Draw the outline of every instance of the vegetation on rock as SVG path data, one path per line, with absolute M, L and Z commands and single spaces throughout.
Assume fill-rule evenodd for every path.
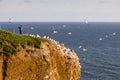
M 8 53 L 14 54 L 18 52 L 19 51 L 18 47 L 20 47 L 20 46 L 24 48 L 27 46 L 32 46 L 36 48 L 40 48 L 41 41 L 42 42 L 48 42 L 48 40 L 46 39 L 34 37 L 27 36 L 23 35 L 15 34 L 11 32 L 8 32 L 4 30 L 0 30 L 0 53 L 4 53 L 6 55 L 10 54 Z
M 2 30 L 0 30 L 0 80 L 79 80 L 80 78 L 80 73 L 81 67 L 80 65 L 78 56 L 73 52 L 69 49 L 60 44 L 55 41 L 51 39 L 43 38 L 32 37 L 23 35 L 16 34 Z

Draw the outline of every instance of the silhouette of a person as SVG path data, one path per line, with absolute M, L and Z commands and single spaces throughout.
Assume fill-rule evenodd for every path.
M 17 28 L 19 28 L 19 34 L 22 34 L 22 25 L 21 25 Z

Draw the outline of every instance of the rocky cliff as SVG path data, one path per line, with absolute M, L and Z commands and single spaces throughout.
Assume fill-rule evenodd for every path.
M 31 37 L 20 35 L 15 34 L 1 30 L 0 31 L 0 80 L 80 80 L 80 75 L 81 67 L 79 61 L 79 59 L 75 52 L 67 48 L 62 44 L 60 44 L 57 42 L 49 38 L 43 37 L 45 38 L 36 38 L 35 35 L 33 39 L 33 37 Z M 36 44 L 40 43 L 39 44 L 39 45 Z M 28 38 L 30 39 L 27 39 Z M 22 41 L 23 40 L 25 41 Z

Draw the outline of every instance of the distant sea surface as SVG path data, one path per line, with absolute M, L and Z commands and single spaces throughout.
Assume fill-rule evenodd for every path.
M 64 43 L 66 47 L 68 47 L 72 49 L 76 52 L 80 59 L 80 62 L 82 67 L 81 76 L 81 80 L 120 80 L 120 23 L 113 23 L 107 22 L 109 23 L 102 22 L 96 23 L 98 22 L 81 23 L 77 22 L 10 22 L 12 23 L 4 22 L 0 22 L 0 28 L 16 33 L 19 33 L 18 26 L 22 25 L 22 30 L 24 34 L 33 34 L 35 35 L 40 34 L 38 35 L 43 36 L 45 35 L 50 37 L 61 43 Z

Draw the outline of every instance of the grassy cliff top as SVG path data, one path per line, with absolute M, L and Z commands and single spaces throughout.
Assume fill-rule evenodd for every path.
M 27 36 L 18 34 L 14 34 L 14 33 L 3 30 L 0 30 L 0 55 L 2 53 L 6 55 L 10 54 L 9 53 L 13 54 L 18 53 L 16 52 L 20 50 L 18 48 L 20 47 L 25 48 L 27 46 L 31 46 L 36 48 L 40 48 L 41 41 L 42 42 L 48 42 L 48 40 L 46 39 L 34 37 Z

